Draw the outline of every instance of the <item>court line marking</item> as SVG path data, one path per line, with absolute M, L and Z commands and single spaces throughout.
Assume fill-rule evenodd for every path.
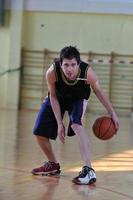
M 133 196 L 128 195 L 123 193 L 112 190 L 108 188 L 102 187 L 96 185 L 96 188 L 104 190 L 110 192 L 114 193 L 118 195 L 126 197 L 130 199 L 133 199 Z M 21 172 L 29 174 L 30 172 L 26 170 L 17 169 L 13 168 L 8 168 L 0 167 L 0 169 L 9 170 L 10 171 L 14 171 Z M 69 181 L 68 177 L 70 177 L 65 175 L 60 175 L 61 178 L 63 178 L 63 180 Z M 33 175 L 31 174 L 32 179 L 33 177 Z M 49 177 L 47 176 L 46 176 L 47 178 Z M 34 177 L 36 177 L 37 179 L 37 176 Z M 43 177 L 42 175 L 41 177 Z M 50 176 L 49 178 L 51 178 Z M 38 178 L 39 176 L 40 177 L 39 175 Z
M 98 188 L 96 185 L 97 188 L 102 189 L 106 191 L 108 191 L 122 196 L 126 197 L 130 199 L 133 199 L 133 196 L 128 195 L 123 193 L 112 190 L 111 189 L 98 186 Z

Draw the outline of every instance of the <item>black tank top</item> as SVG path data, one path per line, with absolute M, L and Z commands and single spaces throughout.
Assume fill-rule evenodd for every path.
M 59 62 L 58 61 L 54 63 L 54 67 L 56 76 L 56 81 L 55 85 L 56 89 L 56 94 L 59 101 L 61 103 L 65 105 L 69 105 L 80 99 L 88 99 L 90 95 L 91 91 L 90 85 L 86 84 L 86 81 L 81 79 L 86 79 L 87 77 L 87 72 L 89 65 L 86 63 L 82 61 L 81 62 L 79 68 L 80 68 L 79 73 L 79 74 L 78 78 L 82 80 L 75 79 L 77 80 L 72 81 L 68 81 L 65 76 L 62 70 Z

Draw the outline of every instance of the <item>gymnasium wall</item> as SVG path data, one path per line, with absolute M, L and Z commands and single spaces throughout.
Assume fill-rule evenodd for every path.
M 1 27 L 0 28 L 0 108 L 18 108 L 19 100 L 19 95 L 20 77 L 21 55 L 21 34 L 23 14 L 22 10 L 20 11 L 12 10 L 9 12 L 8 10 L 8 17 L 6 23 Z
M 133 47 L 132 43 L 133 27 L 132 25 L 133 21 L 133 15 L 112 14 L 76 13 L 61 12 L 35 11 L 24 11 L 20 9 L 20 11 L 11 11 L 10 16 L 9 25 L 6 27 L 0 28 L 0 74 L 1 74 L 5 71 L 13 72 L 0 75 L 0 106 L 0 107 L 17 108 L 19 104 L 20 82 L 21 53 L 21 47 L 28 49 L 35 50 L 42 50 L 47 49 L 58 52 L 63 46 L 70 45 L 76 45 L 81 52 L 85 52 L 92 51 L 98 53 L 109 53 L 113 51 L 120 54 L 133 54 Z
M 8 49 L 9 45 L 9 29 L 7 28 L 0 28 L 0 74 L 3 74 L 3 71 L 7 70 L 8 66 L 8 55 L 9 47 Z M 0 78 L 0 105 L 4 105 L 4 102 L 6 102 L 6 93 L 7 79 L 7 75 L 1 75 Z
M 22 42 L 23 47 L 31 49 L 37 49 L 41 50 L 47 48 L 51 50 L 58 51 L 64 46 L 69 44 L 76 45 L 82 52 L 86 52 L 89 50 L 96 52 L 109 53 L 112 51 L 123 54 L 132 54 L 133 52 L 132 38 L 133 32 L 133 16 L 131 15 L 101 14 L 70 13 L 40 12 L 25 12 L 24 15 L 23 33 Z

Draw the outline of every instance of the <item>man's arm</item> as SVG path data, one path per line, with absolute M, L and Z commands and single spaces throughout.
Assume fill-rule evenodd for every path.
M 119 120 L 116 113 L 115 112 L 110 101 L 104 92 L 99 83 L 99 82 L 98 78 L 96 74 L 92 69 L 91 66 L 88 70 L 87 75 L 87 83 L 90 84 L 90 85 L 92 88 L 97 97 L 106 109 L 110 115 L 113 120 L 115 124 L 116 129 L 120 128 L 119 127 Z
M 58 134 L 60 139 L 62 143 L 64 143 L 65 135 L 65 131 L 64 126 L 62 120 L 60 106 L 56 95 L 55 88 L 55 83 L 56 79 L 53 65 L 51 65 L 51 67 L 47 70 L 46 74 L 46 78 L 49 91 L 51 105 L 56 119 L 58 127 Z

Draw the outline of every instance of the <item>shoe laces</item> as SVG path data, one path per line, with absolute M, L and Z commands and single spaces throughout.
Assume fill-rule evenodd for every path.
M 45 169 L 46 170 L 51 168 L 51 164 L 53 164 L 49 161 L 45 161 L 47 162 L 44 162 L 43 166 L 42 166 L 38 169 L 43 170 Z
M 46 161 L 46 163 L 45 161 L 43 167 L 46 169 L 50 169 L 52 164 L 50 161 Z
M 82 171 L 79 172 L 79 177 L 83 178 L 81 177 L 84 177 L 88 172 L 89 174 L 90 169 L 91 168 L 89 168 L 85 166 L 84 166 L 82 170 Z

